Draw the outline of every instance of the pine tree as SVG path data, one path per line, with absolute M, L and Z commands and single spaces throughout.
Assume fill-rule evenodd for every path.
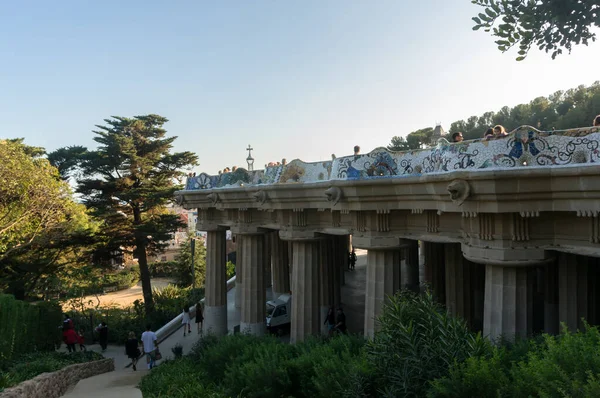
M 99 145 L 97 149 L 71 152 L 75 159 L 68 159 L 65 163 L 75 165 L 61 170 L 65 175 L 77 167 L 77 191 L 92 214 L 104 221 L 102 232 L 104 239 L 103 250 L 96 252 L 96 260 L 104 259 L 129 248 L 133 248 L 133 254 L 138 260 L 146 312 L 151 313 L 154 307 L 148 267 L 147 254 L 162 251 L 175 231 L 186 227 L 176 214 L 169 213 L 165 207 L 172 199 L 175 191 L 182 188 L 177 181 L 183 174 L 182 168 L 197 164 L 197 156 L 190 152 L 171 153 L 172 145 L 176 137 L 166 137 L 166 131 L 162 126 L 169 120 L 157 115 L 147 115 L 130 118 L 118 117 L 104 120 L 107 125 L 97 127 L 95 140 Z M 64 156 L 66 149 L 60 149 L 56 152 Z

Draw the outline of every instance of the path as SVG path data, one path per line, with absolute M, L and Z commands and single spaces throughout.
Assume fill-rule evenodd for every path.
M 64 396 L 75 398 L 79 397 L 92 398 L 110 397 L 129 398 L 139 398 L 143 396 L 137 386 L 140 381 L 148 372 L 144 357 L 138 364 L 138 370 L 134 372 L 131 368 L 125 368 L 130 362 L 124 353 L 124 346 L 109 346 L 104 353 L 105 358 L 115 358 L 115 371 L 85 379 L 79 382 Z M 366 251 L 357 251 L 357 261 L 356 270 L 345 272 L 346 283 L 342 288 L 342 303 L 346 314 L 349 331 L 355 333 L 362 332 L 364 325 L 364 307 L 365 303 L 364 294 L 366 275 Z M 193 346 L 198 340 L 199 336 L 194 328 L 191 335 L 183 338 L 183 330 L 179 329 L 160 344 L 160 350 L 165 360 L 174 357 L 171 350 L 177 343 L 182 345 L 184 355 L 190 352 Z M 235 287 L 227 293 L 228 309 L 228 329 L 232 331 L 234 326 L 239 325 L 239 311 L 235 311 Z M 100 345 L 91 345 L 88 349 L 100 352 Z M 267 300 L 271 299 L 270 294 L 270 288 L 267 292 Z M 289 336 L 284 336 L 283 340 L 288 340 Z M 191 327 L 195 328 L 195 322 Z

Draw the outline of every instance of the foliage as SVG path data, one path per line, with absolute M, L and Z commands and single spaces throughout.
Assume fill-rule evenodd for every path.
M 404 137 L 400 136 L 395 136 L 393 137 L 392 137 L 390 145 L 387 146 L 387 149 L 391 151 L 405 151 L 411 149 L 408 143 Z
M 235 264 L 230 261 L 229 260 L 226 264 L 226 276 L 227 280 L 231 279 L 232 277 L 236 275 L 235 268 Z
M 29 352 L 54 350 L 57 343 L 61 342 L 61 336 L 59 328 L 62 324 L 62 312 L 60 307 L 57 303 L 44 302 L 32 304 L 16 299 L 11 295 L 0 295 L 0 362 L 7 361 Z
M 187 227 L 177 215 L 166 211 L 165 207 L 173 198 L 174 192 L 181 188 L 175 181 L 184 175 L 183 168 L 196 164 L 198 158 L 190 152 L 170 153 L 176 137 L 166 137 L 166 131 L 163 127 L 167 119 L 157 115 L 145 115 L 132 118 L 116 117 L 105 119 L 106 126 L 97 126 L 95 141 L 100 145 L 94 150 L 84 150 L 80 148 L 74 151 L 62 150 L 50 154 L 50 158 L 59 160 L 63 175 L 75 173 L 78 193 L 92 214 L 104 221 L 102 230 L 104 242 L 101 250 L 96 251 L 96 258 L 108 258 L 128 248 L 133 248 L 134 255 L 138 260 L 146 313 L 150 314 L 154 308 L 146 254 L 153 252 L 161 252 L 174 231 Z
M 194 271 L 195 283 L 192 277 L 191 266 L 192 259 L 191 244 L 190 238 L 188 236 L 181 245 L 180 251 L 175 260 L 176 266 L 174 276 L 177 284 L 186 287 L 194 284 L 194 285 L 199 287 L 204 285 L 204 283 L 206 272 L 206 247 L 205 247 L 203 238 L 195 238 L 194 263 L 195 273 Z
M 127 340 L 130 331 L 140 334 L 145 330 L 146 324 L 150 324 L 153 330 L 160 328 L 180 314 L 185 306 L 190 306 L 204 298 L 204 289 L 179 288 L 170 284 L 161 290 L 154 290 L 155 310 L 150 315 L 146 315 L 143 303 L 139 300 L 135 301 L 132 306 L 124 308 L 108 306 L 97 307 L 93 308 L 77 306 L 73 306 L 69 313 L 75 324 L 76 329 L 83 328 L 86 339 L 93 339 L 94 335 L 93 329 L 102 321 L 107 323 L 109 332 L 108 337 L 109 343 L 122 344 Z
M 15 294 L 19 298 L 24 298 L 26 293 L 34 289 L 41 279 L 55 272 L 67 263 L 76 262 L 85 254 L 85 247 L 89 242 L 90 237 L 97 229 L 98 225 L 90 220 L 83 206 L 73 201 L 68 184 L 60 180 L 57 170 L 45 159 L 38 157 L 44 150 L 25 145 L 19 140 L 0 140 L 0 288 Z
M 534 340 L 515 346 L 506 346 L 494 347 L 491 355 L 474 357 L 461 364 L 456 364 L 448 376 L 433 383 L 428 396 L 433 397 L 494 396 L 571 397 L 581 397 L 598 396 L 600 392 L 600 384 L 597 376 L 600 371 L 600 358 L 597 354 L 600 344 L 600 333 L 597 327 L 586 326 L 585 330 L 570 334 L 565 330 L 558 336 L 543 335 L 539 342 Z
M 176 359 L 182 358 L 183 354 L 183 347 L 182 345 L 178 343 L 171 348 L 171 350 L 174 355 Z
M 596 82 L 589 86 L 582 85 L 576 88 L 565 91 L 558 91 L 546 97 L 538 97 L 526 104 L 521 104 L 511 107 L 505 106 L 496 112 L 488 111 L 479 116 L 472 116 L 466 120 L 459 120 L 451 123 L 447 138 L 457 132 L 462 132 L 465 140 L 482 138 L 487 129 L 499 124 L 505 126 L 508 131 L 523 125 L 530 125 L 542 130 L 565 129 L 582 126 L 591 125 L 594 118 L 600 111 L 600 82 Z M 417 149 L 422 144 L 431 144 L 432 127 L 418 130 L 407 135 L 406 140 L 410 149 Z M 393 146 L 393 140 L 389 147 Z
M 4 388 L 8 388 L 35 377 L 43 373 L 56 371 L 73 364 L 89 362 L 103 359 L 102 355 L 98 353 L 90 351 L 70 353 L 58 352 L 53 352 L 25 354 L 12 361 L 4 362 L 2 368 L 0 368 L 0 391 Z
M 196 344 L 189 355 L 180 360 L 163 364 L 154 372 L 142 380 L 140 387 L 145 397 L 169 396 L 174 397 L 187 397 L 186 392 L 178 387 L 189 383 L 202 389 L 208 396 L 229 397 L 241 396 L 248 397 L 279 397 L 283 396 L 306 397 L 373 396 L 372 383 L 364 379 L 372 379 L 373 375 L 367 363 L 363 350 L 365 342 L 362 337 L 341 336 L 328 340 L 314 338 L 295 345 L 285 344 L 270 336 L 261 337 L 239 334 L 219 338 L 210 335 L 205 337 Z M 348 378 L 352 378 L 353 382 L 346 382 Z
M 55 280 L 55 284 L 46 286 L 50 292 L 60 293 L 61 298 L 66 298 L 79 297 L 103 293 L 107 288 L 112 287 L 118 290 L 124 290 L 136 285 L 140 279 L 138 267 L 128 267 L 120 270 L 112 271 L 108 271 L 98 266 L 86 265 L 87 266 L 70 267 L 61 272 Z
M 483 28 L 487 32 L 493 31 L 492 35 L 497 38 L 496 43 L 500 51 L 504 52 L 515 46 L 519 47 L 517 61 L 524 60 L 533 44 L 547 53 L 551 52 L 553 60 L 566 49 L 570 53 L 573 45 L 586 44 L 595 41 L 596 37 L 592 30 L 593 27 L 600 27 L 600 5 L 597 0 L 557 1 L 501 0 L 472 0 L 473 3 L 486 9 L 473 18 L 475 24 L 473 30 Z
M 466 140 L 470 139 L 481 138 L 487 129 L 497 124 L 503 125 L 509 131 L 522 125 L 531 125 L 542 130 L 563 129 L 591 125 L 593 119 L 600 111 L 600 82 L 596 82 L 588 87 L 582 85 L 576 88 L 565 91 L 558 91 L 547 97 L 539 97 L 526 104 L 520 104 L 513 107 L 503 107 L 497 112 L 487 112 L 480 116 L 472 116 L 466 121 L 462 120 L 452 123 L 449 131 L 450 135 L 456 132 L 462 132 Z
M 474 355 L 480 355 L 490 350 L 490 344 L 479 335 L 471 333 L 463 320 L 453 317 L 435 301 L 430 292 L 419 296 L 406 290 L 392 297 L 378 320 L 381 329 L 367 347 L 367 354 L 377 376 L 378 390 L 382 396 L 424 396 L 430 381 L 447 375 L 454 362 L 461 362 Z
M 177 272 L 178 264 L 176 261 L 165 261 L 163 262 L 153 262 L 148 264 L 149 272 L 152 277 L 172 277 Z
M 410 149 L 418 149 L 424 144 L 430 144 L 434 129 L 430 127 L 426 127 L 415 131 L 408 134 L 406 140 Z

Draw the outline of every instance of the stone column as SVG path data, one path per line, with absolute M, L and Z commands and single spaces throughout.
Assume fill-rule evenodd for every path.
M 444 245 L 445 251 L 444 255 L 445 261 L 445 275 L 446 307 L 450 313 L 463 319 L 471 326 L 472 322 L 471 316 L 472 310 L 471 266 L 471 263 L 464 259 L 462 252 L 460 243 L 448 243 Z
M 293 245 L 291 241 L 287 242 L 288 247 L 288 251 L 289 277 L 289 281 L 290 287 L 292 286 L 293 268 Z
M 333 239 L 331 237 L 320 240 L 320 285 L 319 289 L 320 297 L 320 317 L 319 321 L 321 326 L 321 333 L 326 336 L 328 333 L 328 326 L 325 322 L 329 308 L 335 306 L 334 283 L 333 275 L 334 275 L 332 256 L 332 243 Z
M 558 259 L 559 317 L 559 321 L 565 323 L 570 331 L 575 331 L 579 328 L 583 328 L 582 318 L 588 319 L 588 280 L 588 266 L 586 257 L 572 254 L 560 253 Z
M 344 271 L 339 264 L 339 253 L 337 241 L 337 237 L 333 236 L 330 241 L 330 243 L 327 247 L 330 251 L 330 259 L 332 266 L 332 286 L 334 305 L 337 309 L 341 304 L 341 291 L 342 279 Z
M 402 281 L 402 289 L 410 290 L 415 292 L 419 292 L 419 252 L 418 241 L 414 240 L 410 242 L 408 247 L 404 248 L 404 258 L 402 261 L 401 273 Z
M 372 338 L 378 329 L 376 318 L 381 314 L 384 305 L 388 299 L 387 297 L 394 295 L 400 287 L 400 274 L 401 252 L 399 248 L 395 250 L 391 249 L 385 250 L 368 250 L 367 259 L 366 292 L 365 290 L 365 316 L 364 331 L 365 337 Z
M 218 335 L 227 335 L 227 308 L 226 263 L 227 259 L 226 250 L 226 230 L 207 231 L 206 273 L 205 286 L 204 329 L 206 332 Z
M 427 242 L 423 241 L 423 245 L 425 274 L 425 282 L 429 284 L 431 290 L 438 303 L 445 304 L 445 284 L 444 249 L 444 244 L 442 243 Z
M 235 305 L 236 311 L 240 311 L 241 307 L 243 286 L 243 250 L 241 242 L 243 236 L 239 235 L 236 235 L 236 264 L 235 271 L 236 269 L 235 294 Z
M 302 341 L 310 335 L 317 335 L 320 331 L 319 285 L 320 273 L 319 243 L 318 240 L 304 240 L 302 241 L 293 241 L 293 269 L 292 302 L 291 329 L 290 342 L 294 343 Z
M 472 310 L 472 322 L 471 327 L 474 332 L 483 332 L 483 328 L 485 293 L 485 266 L 477 263 L 471 263 L 471 275 L 472 301 L 473 305 Z
M 243 273 L 242 304 L 240 322 L 240 331 L 243 333 L 249 331 L 250 334 L 261 335 L 265 334 L 266 302 L 266 297 L 264 276 L 265 234 L 247 234 L 239 235 L 241 238 Z
M 276 298 L 285 293 L 289 293 L 290 289 L 290 277 L 288 251 L 288 242 L 281 240 L 277 231 L 271 237 L 272 274 L 273 280 L 273 297 Z
M 492 340 L 504 336 L 510 339 L 516 336 L 526 337 L 530 332 L 532 320 L 532 288 L 531 281 L 532 277 L 529 267 L 507 267 L 491 265 L 486 265 L 484 323 L 483 328 L 484 334 Z
M 265 252 L 264 256 L 264 260 L 265 286 L 270 288 L 272 285 L 272 254 L 271 245 L 274 235 L 279 233 L 275 231 L 266 233 L 265 238 L 265 243 L 264 248 Z
M 550 264 L 544 269 L 544 332 L 551 334 L 558 334 L 559 330 L 558 311 L 559 296 L 558 277 L 558 267 L 556 263 Z

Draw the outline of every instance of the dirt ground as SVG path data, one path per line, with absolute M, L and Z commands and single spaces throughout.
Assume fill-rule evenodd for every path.
M 131 306 L 135 300 L 142 300 L 143 298 L 141 283 L 140 281 L 136 286 L 128 289 L 96 296 L 94 295 L 83 297 L 84 302 L 92 301 L 91 306 L 95 306 L 100 300 L 100 306 L 113 306 L 124 307 Z M 153 278 L 151 281 L 152 288 L 160 290 L 167 286 L 168 284 L 174 282 L 169 278 Z M 67 309 L 71 308 L 70 300 L 63 303 L 63 308 Z

